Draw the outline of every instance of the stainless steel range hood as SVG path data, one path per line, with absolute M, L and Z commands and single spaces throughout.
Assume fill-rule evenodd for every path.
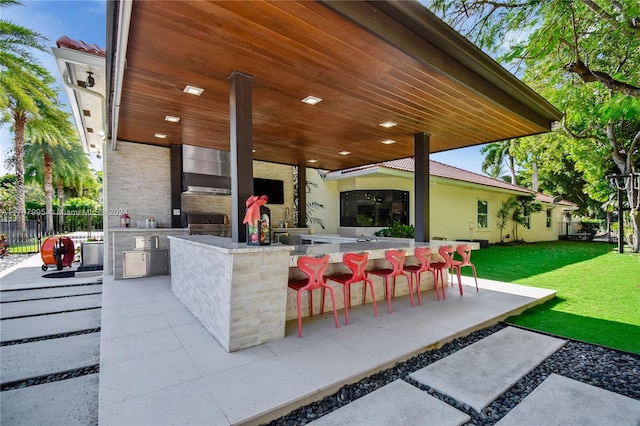
M 231 177 L 230 156 L 229 152 L 218 150 L 188 145 L 183 145 L 182 149 L 183 173 L 183 188 L 186 188 L 185 194 L 231 195 Z

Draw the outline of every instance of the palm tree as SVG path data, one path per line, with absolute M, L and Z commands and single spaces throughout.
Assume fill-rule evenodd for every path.
M 44 51 L 46 38 L 39 34 L 16 24 L 0 19 L 0 107 L 2 122 L 11 122 L 14 135 L 15 169 L 16 175 L 16 210 L 18 221 L 18 230 L 23 233 L 26 229 L 25 207 L 24 164 L 23 160 L 24 138 L 25 126 L 28 120 L 39 117 L 45 110 L 57 107 L 57 95 L 53 87 L 55 81 L 49 71 L 37 63 L 29 51 L 36 49 Z M 0 8 L 12 5 L 21 5 L 18 0 L 0 0 Z
M 26 130 L 28 142 L 25 146 L 25 159 L 34 171 L 34 178 L 43 185 L 45 195 L 46 229 L 48 233 L 53 232 L 53 182 L 55 177 L 59 184 L 64 182 L 64 175 L 81 176 L 81 164 L 78 160 L 78 149 L 86 160 L 84 165 L 87 170 L 89 161 L 78 142 L 77 134 L 69 121 L 68 115 L 60 110 L 49 110 L 45 118 L 28 122 Z M 69 170 L 69 166 L 78 168 L 75 170 Z M 89 170 L 90 179 L 92 177 Z
M 514 142 L 512 139 L 499 142 L 492 142 L 482 147 L 481 153 L 486 155 L 481 167 L 483 172 L 498 180 L 502 171 L 502 165 L 506 158 L 511 177 L 511 183 L 515 185 L 516 183 L 515 160 L 512 149 Z

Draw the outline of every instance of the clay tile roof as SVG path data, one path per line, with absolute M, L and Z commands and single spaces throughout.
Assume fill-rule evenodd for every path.
M 67 48 L 83 52 L 102 57 L 106 57 L 106 51 L 96 45 L 73 39 L 65 35 L 56 40 L 56 44 L 58 48 Z
M 506 182 L 448 165 L 430 159 L 430 176 L 435 176 L 465 182 L 520 192 L 526 194 L 533 194 L 534 192 L 529 189 L 515 185 Z M 386 168 L 414 173 L 414 157 L 409 157 L 375 164 L 371 164 L 353 168 L 341 170 L 342 174 L 374 168 Z M 537 201 L 552 204 L 554 197 L 539 192 L 535 193 Z M 576 207 L 576 204 L 566 200 L 562 200 L 556 204 Z
M 455 180 L 504 189 L 526 193 L 532 193 L 528 189 L 486 176 L 471 172 L 432 160 L 430 160 L 430 175 Z M 381 163 L 376 166 L 383 167 L 399 170 L 414 172 L 414 158 L 410 157 Z

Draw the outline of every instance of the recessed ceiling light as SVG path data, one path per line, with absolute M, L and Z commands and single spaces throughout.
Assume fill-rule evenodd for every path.
M 380 124 L 380 126 L 387 128 L 389 128 L 397 125 L 398 124 L 390 121 L 388 121 Z
M 352 153 L 348 151 L 343 151 L 345 150 L 338 152 L 340 155 L 348 155 Z
M 252 153 L 255 153 L 257 151 L 254 149 L 252 149 Z
M 165 116 L 165 121 L 172 122 L 176 123 L 180 121 L 180 117 L 172 116 L 169 115 Z
M 382 140 L 381 143 L 389 145 L 390 144 L 394 144 L 395 142 L 395 140 L 387 139 L 386 140 Z
M 163 139 L 167 138 L 167 134 L 160 133 L 156 133 L 155 132 L 154 137 L 158 138 Z
M 318 103 L 322 101 L 322 99 L 314 96 L 308 96 L 301 100 L 301 102 L 311 105 L 315 105 Z
M 307 160 L 309 163 L 316 163 L 319 161 L 316 159 L 311 159 Z
M 194 95 L 199 96 L 203 93 L 204 90 L 205 89 L 194 86 L 188 85 L 183 89 L 184 94 L 185 93 Z

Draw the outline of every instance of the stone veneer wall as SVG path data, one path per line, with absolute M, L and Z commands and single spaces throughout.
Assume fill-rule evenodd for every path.
M 170 185 L 170 152 L 169 148 L 134 143 L 118 142 L 116 151 L 108 151 L 108 164 L 106 180 L 108 179 L 108 209 L 126 209 L 131 219 L 132 227 L 139 221 L 143 221 L 147 218 L 156 218 L 159 227 L 170 227 L 171 222 Z M 119 227 L 119 217 L 113 214 L 109 219 L 109 227 Z
M 108 181 L 106 198 L 108 205 L 104 207 L 108 213 L 107 226 L 112 229 L 119 228 L 119 217 L 121 211 L 126 211 L 131 219 L 131 227 L 136 227 L 137 221 L 143 221 L 147 218 L 156 217 L 158 227 L 171 227 L 170 180 L 170 152 L 169 148 L 119 141 L 115 151 L 109 150 L 105 152 L 107 164 L 107 172 L 104 178 Z M 110 241 L 108 253 L 105 260 L 105 273 L 109 274 L 113 273 L 112 256 L 113 245 Z M 105 238 L 110 238 L 109 232 L 105 228 Z
M 296 226 L 293 223 L 293 170 L 292 166 L 257 161 L 253 161 L 254 172 L 254 176 L 260 178 L 280 180 L 284 181 L 284 191 L 285 203 L 282 205 L 273 205 L 267 204 L 271 211 L 272 226 L 277 226 L 279 222 L 285 218 L 285 208 L 289 208 L 289 227 Z M 228 215 L 231 221 L 231 203 L 232 197 L 228 196 L 191 194 L 182 194 L 182 212 L 189 212 L 223 213 Z
M 284 337 L 289 251 L 284 249 L 269 248 L 253 251 L 230 253 L 208 246 L 181 239 L 170 239 L 171 249 L 172 291 L 228 352 L 235 351 Z M 221 237 L 208 237 L 214 240 Z M 281 265 L 280 269 L 273 265 Z

